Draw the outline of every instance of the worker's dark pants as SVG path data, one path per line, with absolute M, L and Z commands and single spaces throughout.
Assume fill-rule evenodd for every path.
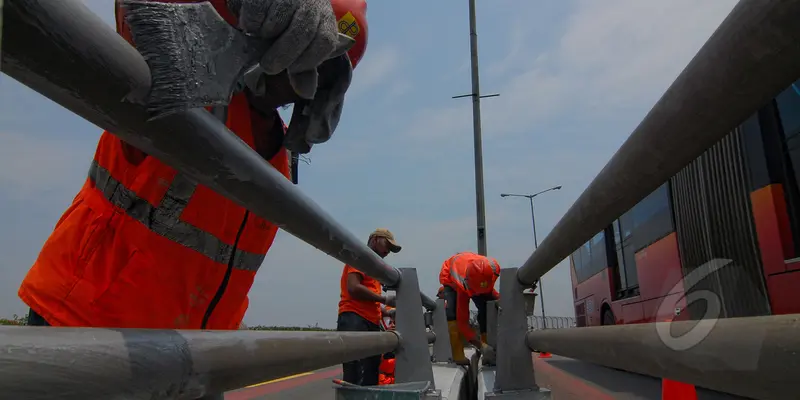
M 379 369 L 381 361 L 381 354 L 363 359 L 349 362 L 343 364 L 343 380 L 350 383 L 365 386 L 373 386 L 378 385 Z M 339 313 L 337 324 L 337 331 L 380 332 L 380 326 L 369 321 L 357 314 L 352 312 Z
M 478 310 L 478 315 L 477 317 L 480 329 L 480 333 L 482 334 L 487 332 L 487 302 L 495 300 L 492 294 L 485 294 L 471 297 L 472 302 L 474 303 Z M 457 321 L 457 312 L 458 292 L 449 286 L 445 286 L 443 292 L 443 296 L 446 303 L 446 307 L 445 309 L 447 321 Z
M 41 316 L 31 309 L 30 308 L 27 320 L 27 325 L 30 326 L 50 326 L 50 324 Z

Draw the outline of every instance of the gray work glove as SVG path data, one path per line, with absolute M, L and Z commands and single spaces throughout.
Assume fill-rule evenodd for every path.
M 342 55 L 327 61 L 318 67 L 319 85 L 313 100 L 301 100 L 295 103 L 290 124 L 284 139 L 284 146 L 291 151 L 300 154 L 309 153 L 313 145 L 327 142 L 332 136 L 339 123 L 343 108 L 345 96 L 352 79 L 352 66 L 347 55 Z
M 309 153 L 313 145 L 327 142 L 332 136 L 339 123 L 344 103 L 345 95 L 351 82 L 352 74 L 352 66 L 347 55 L 341 55 L 325 62 L 317 68 L 320 83 L 312 100 L 301 99 L 295 102 L 291 119 L 282 145 L 293 153 L 300 154 L 305 154 Z M 252 94 L 257 97 L 266 95 L 265 77 L 266 73 L 261 67 L 257 66 L 245 73 L 243 81 L 244 85 L 249 88 Z
M 384 296 L 385 301 L 384 304 L 391 307 L 396 307 L 396 298 L 395 294 L 391 293 L 386 293 Z
M 316 69 L 325 60 L 344 54 L 356 42 L 347 36 L 339 33 L 330 0 L 226 0 L 229 9 L 239 20 L 239 28 L 247 33 L 258 36 L 273 42 L 261 59 L 260 65 L 267 74 L 273 75 L 287 70 L 290 82 L 296 93 L 304 99 L 312 99 L 316 92 L 318 76 Z

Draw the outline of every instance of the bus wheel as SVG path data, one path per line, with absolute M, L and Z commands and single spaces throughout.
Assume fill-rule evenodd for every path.
M 612 311 L 610 309 L 606 309 L 603 313 L 602 320 L 602 325 L 615 325 L 615 318 Z

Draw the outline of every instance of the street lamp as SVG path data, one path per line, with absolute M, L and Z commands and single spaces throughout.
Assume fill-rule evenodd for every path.
M 481 95 L 480 91 L 478 57 L 478 50 L 476 20 L 476 0 L 469 0 L 469 6 L 470 51 L 471 59 L 471 70 L 472 92 L 468 94 L 453 96 L 453 99 L 468 97 L 472 98 L 474 152 L 475 172 L 476 206 L 476 214 L 478 249 L 479 255 L 487 256 L 487 248 L 484 193 L 483 170 L 482 138 L 481 127 L 480 98 L 496 97 L 500 94 Z
M 499 196 L 504 197 L 523 197 L 529 199 L 530 203 L 532 221 L 533 229 L 533 233 L 535 249 L 538 248 L 538 241 L 536 232 L 536 228 L 534 208 L 534 197 L 547 192 L 557 190 L 559 190 L 563 187 L 559 185 L 550 188 L 533 194 L 514 194 L 504 193 Z M 541 277 L 538 282 L 539 289 L 540 293 L 540 302 L 542 311 L 543 321 L 543 328 L 546 328 L 546 323 L 544 307 L 543 300 L 543 291 Z

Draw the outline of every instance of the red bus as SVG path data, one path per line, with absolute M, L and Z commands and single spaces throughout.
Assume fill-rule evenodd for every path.
M 720 141 L 571 255 L 570 260 L 577 326 L 588 326 L 652 322 L 682 319 L 702 319 L 710 307 L 706 301 L 686 302 L 686 298 L 706 297 L 711 291 L 719 305 L 719 317 L 732 317 L 800 313 L 800 79 L 765 105 Z

